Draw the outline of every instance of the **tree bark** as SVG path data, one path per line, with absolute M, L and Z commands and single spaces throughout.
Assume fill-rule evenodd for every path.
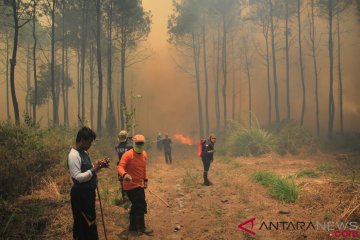
M 209 114 L 208 99 L 209 95 L 208 91 L 209 87 L 207 64 L 207 60 L 206 41 L 206 28 L 205 23 L 206 25 L 205 13 L 203 13 L 203 21 L 202 25 L 203 29 L 202 33 L 203 51 L 203 61 L 204 67 L 205 85 L 205 124 L 206 124 L 205 128 L 205 132 L 206 136 L 209 136 Z
M 286 1 L 286 13 L 285 20 L 286 24 L 285 29 L 286 49 L 285 47 L 286 55 L 286 90 L 287 96 L 286 94 L 287 112 L 287 119 L 290 120 L 291 118 L 291 113 L 290 94 L 290 70 L 289 47 L 289 29 L 288 25 L 289 21 L 289 3 L 290 2 Z
M 57 92 L 59 88 L 58 87 L 58 83 L 60 82 L 55 79 L 55 0 L 52 1 L 51 20 L 52 20 L 51 27 L 51 88 L 53 104 L 52 106 L 53 108 L 53 127 L 58 126 L 59 122 L 58 109 L 58 96 Z
M 10 60 L 10 87 L 13 105 L 15 120 L 15 124 L 18 125 L 20 124 L 19 108 L 18 105 L 15 88 L 15 70 L 17 53 L 18 43 L 18 36 L 19 26 L 18 19 L 17 6 L 17 2 L 16 0 L 12 0 L 13 17 L 14 21 L 14 31 L 13 46 L 12 57 Z
M 306 107 L 306 89 L 304 75 L 304 66 L 303 61 L 302 52 L 301 29 L 301 7 L 300 0 L 298 0 L 298 35 L 299 53 L 300 71 L 301 80 L 302 86 L 302 105 L 301 118 L 300 125 L 303 126 L 305 113 Z
M 333 18 L 333 4 L 332 0 L 328 0 L 328 22 L 329 26 L 328 41 L 329 61 L 329 87 L 330 87 L 329 91 L 329 95 L 328 116 L 328 138 L 332 140 L 333 132 L 334 116 L 335 112 L 335 108 L 333 92 L 333 81 L 334 83 L 333 76 L 333 41 L 332 37 L 333 31 L 332 32 Z
M 227 123 L 227 28 L 225 20 L 225 16 L 224 13 L 222 17 L 223 21 L 223 30 L 222 49 L 222 61 L 223 79 L 222 94 L 223 98 L 223 102 L 224 110 L 223 108 L 224 114 L 224 126 L 226 129 Z
M 36 51 L 37 45 L 36 26 L 36 1 L 34 1 L 33 10 L 33 26 L 32 30 L 33 40 L 34 41 L 33 46 L 33 70 L 34 86 L 33 107 L 32 112 L 33 110 L 33 124 L 36 124 L 37 118 L 36 110 L 37 106 L 37 96 L 38 92 L 37 83 L 37 66 Z
M 340 132 L 342 135 L 344 131 L 343 114 L 343 84 L 342 77 L 341 58 L 341 44 L 340 33 L 340 29 L 339 12 L 337 15 L 337 35 L 338 45 L 337 43 L 338 51 L 338 70 L 339 86 L 339 90 L 338 88 L 339 94 L 339 107 L 340 125 Z
M 97 124 L 97 132 L 101 134 L 102 128 L 102 90 L 103 86 L 102 77 L 102 70 L 101 49 L 101 45 L 100 38 L 101 30 L 100 32 L 101 22 L 101 9 L 100 11 L 101 4 L 100 0 L 96 0 L 96 10 L 97 30 L 96 34 L 97 50 L 97 57 L 98 77 L 99 81 L 98 94 L 98 103 Z
M 195 33 L 192 33 L 192 44 L 194 59 L 195 74 L 196 82 L 197 97 L 198 107 L 198 116 L 199 128 L 199 132 L 200 138 L 204 138 L 203 118 L 202 111 L 201 91 L 200 90 L 200 81 L 199 64 L 199 60 L 200 54 L 198 41 L 196 38 Z
M 318 86 L 318 76 L 317 61 L 316 56 L 315 37 L 315 23 L 314 4 L 315 6 L 314 0 L 311 0 L 311 11 L 310 30 L 310 36 L 312 52 L 312 56 L 314 68 L 315 82 L 315 104 L 316 124 L 316 128 L 317 136 L 320 136 L 320 124 L 319 109 L 319 105 Z
M 269 0 L 270 11 L 270 15 L 271 33 L 271 37 L 272 55 L 273 67 L 274 87 L 275 95 L 274 94 L 275 101 L 276 122 L 280 122 L 279 102 L 278 101 L 278 91 L 277 72 L 276 54 L 275 43 L 275 33 L 273 19 L 273 9 L 272 0 Z

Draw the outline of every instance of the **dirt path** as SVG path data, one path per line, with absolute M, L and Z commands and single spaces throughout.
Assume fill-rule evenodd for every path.
M 231 158 L 216 156 L 215 160 L 211 167 L 209 176 L 214 185 L 208 187 L 202 185 L 202 167 L 201 160 L 197 157 L 195 148 L 175 147 L 172 164 L 165 164 L 162 154 L 150 151 L 148 168 L 149 184 L 149 189 L 159 197 L 146 190 L 148 209 L 146 217 L 146 225 L 154 229 L 154 236 L 147 236 L 119 235 L 128 227 L 128 215 L 127 210 L 112 203 L 110 197 L 118 192 L 114 169 L 105 170 L 100 177 L 100 190 L 102 197 L 108 240 L 125 239 L 206 239 L 214 240 L 231 239 L 337 239 L 329 237 L 330 231 L 309 228 L 305 232 L 304 227 L 295 226 L 301 222 L 305 222 L 305 229 L 309 223 L 332 221 L 339 221 L 341 214 L 346 213 L 346 202 L 348 209 L 359 204 L 358 188 L 346 192 L 343 187 L 345 183 L 330 176 L 328 172 L 319 170 L 320 178 L 300 178 L 295 180 L 300 189 L 300 198 L 294 203 L 284 203 L 271 197 L 266 187 L 252 181 L 250 176 L 253 172 L 261 170 L 270 170 L 281 176 L 293 175 L 302 170 L 312 170 L 319 169 L 319 165 L 326 163 L 329 169 L 336 169 L 338 163 L 328 156 L 322 155 L 286 158 L 273 155 L 257 158 Z M 274 223 L 289 222 L 293 224 L 269 230 L 264 226 L 260 228 L 262 222 L 269 226 L 270 222 Z M 255 217 L 253 229 L 250 223 L 243 226 L 256 234 L 248 234 L 238 228 L 239 224 Z M 100 211 L 98 217 L 98 228 L 101 239 L 105 239 L 103 232 Z M 352 217 L 345 220 L 360 222 L 354 210 Z M 166 206 L 158 197 L 167 202 L 170 206 Z M 110 182 L 106 187 L 105 181 Z

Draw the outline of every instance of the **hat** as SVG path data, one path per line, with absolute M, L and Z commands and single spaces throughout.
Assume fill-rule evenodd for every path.
M 134 143 L 135 141 L 135 143 L 138 142 L 145 142 L 145 137 L 142 135 L 139 134 L 132 137 Z

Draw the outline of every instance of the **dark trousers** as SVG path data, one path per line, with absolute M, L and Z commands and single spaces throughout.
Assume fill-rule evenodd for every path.
M 145 229 L 144 214 L 147 213 L 147 204 L 145 198 L 145 193 L 144 188 L 139 187 L 131 190 L 127 190 L 126 193 L 128 197 L 132 204 L 131 206 L 129 220 L 130 218 L 130 221 L 129 230 L 134 231 L 142 231 Z
M 213 159 L 204 158 L 202 159 L 204 171 L 204 180 L 205 182 L 208 181 L 208 171 L 209 171 L 212 160 Z
M 74 223 L 73 224 L 73 239 L 78 240 L 99 240 L 96 222 L 95 200 L 96 198 L 95 191 L 94 187 L 89 186 L 79 184 L 81 185 L 74 185 L 71 190 L 71 204 L 73 216 Z
M 171 151 L 166 151 L 164 152 L 165 156 L 165 159 L 166 163 L 172 163 L 172 158 Z

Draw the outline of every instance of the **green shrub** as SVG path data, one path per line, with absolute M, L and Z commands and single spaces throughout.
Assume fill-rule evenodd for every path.
M 342 134 L 338 133 L 334 134 L 331 140 L 325 139 L 322 143 L 322 148 L 327 151 L 338 151 L 340 150 L 346 152 L 360 152 L 360 147 L 359 149 L 360 143 L 360 132 L 347 132 Z
M 275 198 L 286 202 L 293 202 L 298 198 L 299 194 L 299 192 L 296 185 L 293 181 L 286 180 L 279 177 L 275 174 L 271 172 L 265 171 L 259 171 L 261 172 L 256 172 L 252 174 L 252 178 L 254 181 L 259 183 L 269 188 L 269 194 Z
M 271 151 L 276 145 L 276 141 L 272 134 L 265 130 L 260 128 L 253 128 L 249 129 L 244 129 L 234 133 L 230 136 L 229 141 L 229 150 L 232 155 L 237 156 L 242 156 L 255 155 L 255 156 L 267 153 Z
M 277 134 L 276 134 L 278 142 L 277 151 L 280 155 L 287 153 L 294 154 L 298 154 L 301 148 L 305 146 L 309 146 L 313 148 L 315 142 L 312 134 L 298 123 L 293 121 L 283 121 L 276 129 Z
M 0 166 L 0 198 L 8 199 L 29 191 L 39 183 L 42 178 L 52 173 L 51 168 L 55 165 L 61 162 L 62 153 L 70 147 L 66 143 L 66 138 L 64 133 L 60 134 L 61 131 L 56 129 L 45 131 L 35 127 L 30 127 L 26 124 L 22 124 L 18 126 L 4 123 L 0 123 L 0 155 L 2 164 Z

